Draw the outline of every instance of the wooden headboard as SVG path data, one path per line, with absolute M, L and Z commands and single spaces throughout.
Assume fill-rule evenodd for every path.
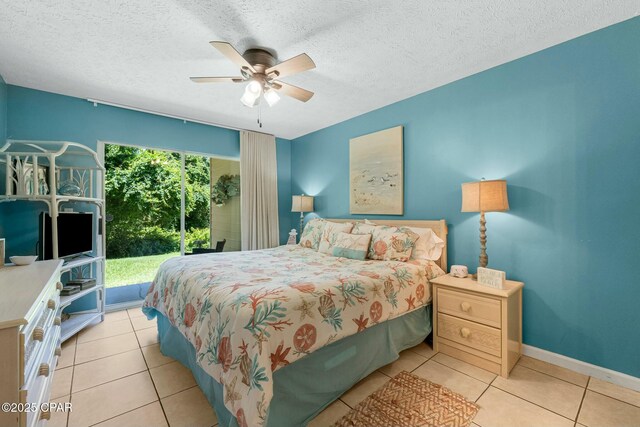
M 446 272 L 448 272 L 447 259 L 447 255 L 448 243 L 447 239 L 448 229 L 445 220 L 381 220 L 375 219 L 371 221 L 378 225 L 384 225 L 401 227 L 402 226 L 426 228 L 431 228 L 445 243 L 440 259 L 436 263 Z M 339 222 L 358 222 L 364 220 L 358 219 L 335 219 L 327 218 L 328 221 Z

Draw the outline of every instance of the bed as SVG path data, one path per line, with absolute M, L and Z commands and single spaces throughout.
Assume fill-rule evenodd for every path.
M 431 294 L 428 280 L 446 272 L 446 245 L 438 262 L 424 260 L 398 261 L 361 261 L 335 257 L 296 245 L 288 245 L 266 250 L 199 255 L 173 258 L 162 264 L 142 307 L 148 318 L 157 318 L 161 352 L 188 366 L 216 412 L 221 426 L 302 426 L 359 380 L 398 357 L 399 352 L 422 342 L 431 331 Z M 447 225 L 442 221 L 376 221 L 377 224 L 431 228 L 446 243 Z

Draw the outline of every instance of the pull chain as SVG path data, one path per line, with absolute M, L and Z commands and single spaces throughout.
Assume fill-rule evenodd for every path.
M 258 104 L 258 115 L 257 124 L 258 124 L 260 128 L 262 128 L 261 113 L 261 104 Z

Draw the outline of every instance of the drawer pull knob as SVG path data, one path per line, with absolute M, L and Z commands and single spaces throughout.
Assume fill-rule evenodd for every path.
M 54 319 L 53 324 L 56 326 L 60 326 L 61 324 L 61 318 L 60 316 L 56 316 Z
M 462 302 L 460 305 L 461 310 L 464 312 L 468 312 L 471 308 L 471 304 L 467 302 Z
M 38 374 L 41 376 L 49 377 L 50 369 L 48 364 L 44 363 L 40 365 L 39 368 Z
M 44 337 L 44 329 L 41 327 L 37 327 L 35 328 L 34 328 L 32 336 L 34 340 L 41 341 L 43 341 Z
M 40 413 L 40 420 L 50 420 L 51 416 L 51 414 L 49 410 L 45 410 Z
M 463 338 L 467 338 L 471 335 L 471 331 L 468 328 L 464 327 L 460 329 L 460 334 Z
M 62 355 L 62 349 L 59 345 L 58 348 L 57 346 L 54 352 L 55 356 L 61 357 L 60 356 Z
M 56 304 L 55 300 L 51 299 L 49 299 L 47 303 L 47 308 L 53 310 L 56 308 Z
M 60 291 L 63 289 L 63 285 L 59 280 L 56 284 L 56 288 L 59 292 Z

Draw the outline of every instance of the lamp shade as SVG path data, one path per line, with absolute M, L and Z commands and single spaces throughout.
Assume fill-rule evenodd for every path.
M 305 195 L 293 195 L 292 198 L 292 207 L 291 212 L 313 212 L 313 205 L 314 197 Z
M 507 191 L 507 182 L 504 180 L 483 180 L 483 181 L 464 183 L 462 185 L 462 212 L 480 212 L 503 211 L 509 210 Z

